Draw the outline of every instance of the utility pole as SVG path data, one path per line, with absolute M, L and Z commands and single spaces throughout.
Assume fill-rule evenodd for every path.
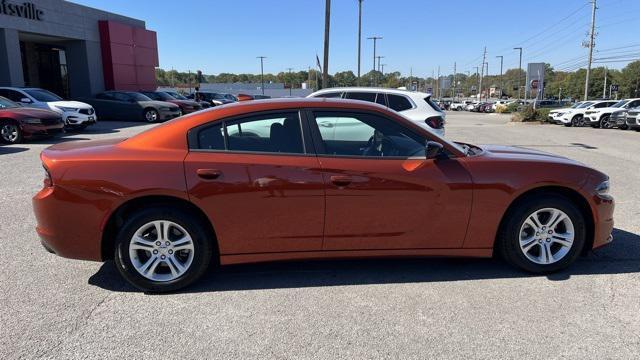
M 385 56 L 376 56 L 377 60 L 377 71 L 380 72 L 381 70 L 381 61 L 379 61 L 383 58 L 385 58 Z
M 518 100 L 521 100 L 521 93 L 520 93 L 522 85 L 522 54 L 523 48 L 521 47 L 515 47 L 514 50 L 519 50 L 519 63 L 518 82 Z
M 322 87 L 324 88 L 328 86 L 328 74 L 329 52 L 329 45 L 330 23 L 331 0 L 326 0 L 325 5 L 325 20 L 324 43 L 323 69 L 322 80 Z
M 358 50 L 357 63 L 358 61 L 357 68 L 357 85 L 360 86 L 361 68 L 361 40 L 362 18 L 362 1 L 364 0 L 358 0 Z
M 558 100 L 561 105 L 562 103 L 562 89 L 560 86 L 559 91 Z
M 480 82 L 479 81 L 479 67 L 477 66 L 473 67 L 476 69 L 476 81 Z M 479 94 L 479 91 L 477 91 L 476 95 Z M 476 98 L 477 100 L 477 95 Z
M 373 40 L 373 67 L 372 69 L 375 73 L 376 69 L 376 48 L 377 40 L 383 39 L 381 38 L 383 37 L 375 36 L 374 36 L 366 38 L 369 40 Z M 377 83 L 377 78 L 374 72 L 374 87 Z
M 438 66 L 437 71 L 437 77 L 436 94 L 436 98 L 440 99 L 441 93 L 441 88 L 440 90 L 441 85 L 440 74 L 440 66 Z
M 594 41 L 595 33 L 595 16 L 597 7 L 596 6 L 596 0 L 592 0 L 592 12 L 591 23 L 590 38 L 588 48 L 589 46 L 589 52 L 587 69 L 585 83 L 584 101 L 587 101 L 588 97 L 590 75 L 593 56 Z
M 456 62 L 454 62 L 453 75 L 453 92 L 452 97 L 455 101 L 455 99 L 457 95 L 456 89 L 457 85 L 456 68 Z
M 503 92 L 503 57 L 501 54 L 500 56 L 496 56 L 496 58 L 500 58 L 500 79 L 499 77 L 500 85 L 500 98 L 502 98 Z
M 482 96 L 482 82 L 484 74 L 484 67 L 486 60 L 486 45 L 484 48 L 482 66 L 481 73 L 479 81 L 479 99 L 481 102 Z
M 607 86 L 607 68 L 605 65 L 604 72 L 604 76 L 603 93 L 603 99 L 605 99 L 608 97 L 606 96 L 607 94 L 606 90 Z
M 292 96 L 292 92 L 293 82 L 291 78 L 291 71 L 294 69 L 290 67 L 286 69 L 288 70 L 290 85 L 289 83 L 290 89 L 290 96 Z
M 263 64 L 263 60 L 267 57 L 263 56 L 256 57 L 260 59 L 261 69 L 261 85 L 262 95 L 264 95 L 264 77 Z
M 387 64 L 380 64 L 381 68 L 381 74 L 384 75 L 384 66 Z

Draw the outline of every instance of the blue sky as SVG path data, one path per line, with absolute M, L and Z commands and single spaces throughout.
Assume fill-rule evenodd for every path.
M 363 0 L 363 35 L 362 62 L 363 74 L 373 67 L 373 45 L 366 37 L 376 35 L 385 38 L 378 42 L 378 55 L 384 56 L 385 71 L 399 71 L 408 76 L 411 68 L 416 76 L 430 76 L 440 66 L 442 74 L 452 73 L 454 60 L 459 72 L 473 71 L 481 62 L 483 48 L 486 44 L 490 75 L 499 72 L 499 55 L 504 55 L 504 69 L 518 66 L 518 53 L 511 48 L 518 45 L 524 47 L 523 62 L 550 62 L 555 68 L 572 70 L 584 61 L 588 51 L 580 45 L 587 37 L 592 9 L 588 0 L 504 0 L 482 1 L 470 0 L 448 1 L 422 0 Z M 290 67 L 297 71 L 315 65 L 315 55 L 322 57 L 324 22 L 324 0 L 134 0 L 76 0 L 81 4 L 145 20 L 148 28 L 158 32 L 160 67 L 184 71 L 201 69 L 206 74 L 259 72 L 259 55 L 266 55 L 265 72 L 277 73 Z M 640 0 L 598 0 L 597 20 L 596 57 L 619 57 L 640 58 Z M 329 73 L 357 69 L 357 0 L 332 0 L 332 9 Z M 625 61 L 606 64 L 613 68 L 622 68 Z

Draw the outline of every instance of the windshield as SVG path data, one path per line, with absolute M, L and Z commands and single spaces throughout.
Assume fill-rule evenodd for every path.
M 621 100 L 613 105 L 610 106 L 616 108 L 621 108 L 630 100 L 625 99 Z
M 15 108 L 20 106 L 16 103 L 6 98 L 2 97 L 0 97 L 0 109 L 11 108 Z
M 583 102 L 585 103 L 581 103 L 577 108 L 585 108 L 590 106 L 594 104 L 593 102 Z
M 578 108 L 584 103 L 582 102 L 578 102 L 580 103 L 576 103 L 569 108 L 573 108 L 572 109 Z
M 137 101 L 153 101 L 150 98 L 140 93 L 136 92 L 127 92 L 126 94 L 130 96 L 136 100 Z
M 188 100 L 187 98 L 182 95 L 178 93 L 171 92 L 167 92 L 165 93 L 171 96 L 176 99 L 183 100 Z
M 42 89 L 26 89 L 23 91 L 38 101 L 43 102 L 45 102 L 62 101 L 63 99 L 57 95 L 49 91 Z

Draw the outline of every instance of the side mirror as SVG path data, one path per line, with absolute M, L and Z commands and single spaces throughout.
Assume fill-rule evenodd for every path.
M 28 98 L 24 97 L 26 98 L 21 98 L 20 101 L 21 103 L 25 103 L 27 104 L 32 103 L 32 100 Z
M 425 151 L 425 155 L 427 159 L 434 159 L 438 157 L 441 152 L 443 148 L 443 145 L 437 142 L 433 141 L 428 141 L 426 142 Z

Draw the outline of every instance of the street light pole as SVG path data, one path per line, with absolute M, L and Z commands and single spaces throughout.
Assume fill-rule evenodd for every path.
M 518 100 L 521 100 L 520 90 L 522 86 L 521 81 L 522 83 L 522 78 L 521 74 L 522 70 L 522 54 L 523 48 L 521 47 L 515 47 L 514 50 L 519 50 L 519 64 L 518 83 Z
M 330 22 L 331 0 L 326 0 L 325 5 L 325 22 L 324 45 L 323 67 L 322 82 L 322 87 L 325 88 L 328 86 L 328 74 L 329 52 L 329 42 L 330 26 Z
M 264 77 L 263 64 L 263 60 L 267 57 L 263 56 L 256 57 L 260 59 L 261 69 L 261 85 L 262 95 L 264 95 Z
M 376 46 L 377 40 L 383 39 L 381 38 L 383 37 L 373 36 L 371 37 L 369 37 L 366 39 L 373 40 L 373 66 L 372 70 L 375 72 L 376 69 Z M 374 86 L 375 84 L 375 77 L 375 73 L 374 74 Z
M 362 1 L 364 0 L 358 0 L 358 53 L 357 62 L 358 60 L 357 69 L 357 85 L 360 86 L 361 70 L 361 40 L 362 18 Z
M 496 58 L 500 58 L 500 98 L 502 98 L 503 92 L 503 57 L 501 54 L 500 56 L 496 56 Z
M 292 96 L 292 92 L 293 82 L 291 78 L 291 72 L 293 68 L 289 67 L 290 68 L 287 68 L 289 76 L 289 80 L 290 84 L 289 83 L 290 89 L 290 96 Z

